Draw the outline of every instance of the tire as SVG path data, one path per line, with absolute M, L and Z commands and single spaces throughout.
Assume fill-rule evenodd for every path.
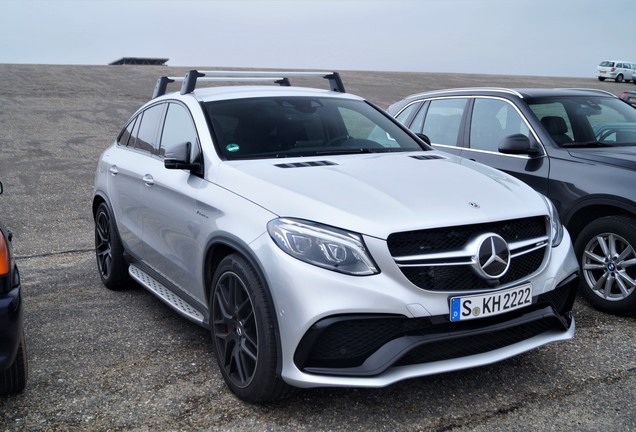
M 619 83 L 623 81 L 623 77 L 624 78 L 622 74 L 620 74 L 616 76 L 615 81 L 615 82 Z
M 21 336 L 17 354 L 13 364 L 7 369 L 0 373 L 0 394 L 3 395 L 18 393 L 24 390 L 28 376 L 28 365 L 25 340 L 24 333 Z
M 580 263 L 582 273 L 580 289 L 581 294 L 596 308 L 607 313 L 624 316 L 632 316 L 636 314 L 636 219 L 625 216 L 609 216 L 595 220 L 582 230 L 575 243 L 575 250 Z
M 602 82 L 606 80 L 605 79 L 604 77 L 598 77 L 598 80 Z
M 128 274 L 128 265 L 124 258 L 124 249 L 118 234 L 115 222 L 108 207 L 105 203 L 101 203 L 98 208 L 95 214 L 95 249 L 98 269 L 100 277 L 103 283 L 108 289 L 115 290 L 119 290 L 130 284 L 131 280 Z
M 264 283 L 251 265 L 242 257 L 235 254 L 224 258 L 219 265 L 213 277 L 210 299 L 210 320 L 214 349 L 218 364 L 227 385 L 237 397 L 249 403 L 265 403 L 287 396 L 292 390 L 278 375 L 278 344 L 275 332 L 274 311 Z

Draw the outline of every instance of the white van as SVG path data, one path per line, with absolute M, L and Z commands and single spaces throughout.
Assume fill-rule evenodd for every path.
M 603 81 L 606 79 L 612 79 L 617 82 L 628 81 L 632 80 L 632 76 L 636 69 L 636 63 L 634 63 L 623 61 L 613 61 L 602 61 L 598 67 L 598 80 Z

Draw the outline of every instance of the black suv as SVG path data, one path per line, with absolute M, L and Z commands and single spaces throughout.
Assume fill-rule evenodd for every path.
M 589 89 L 526 89 L 470 88 L 428 92 L 411 96 L 390 106 L 388 112 L 437 148 L 499 169 L 516 176 L 547 196 L 553 201 L 572 237 L 582 272 L 581 292 L 597 309 L 620 315 L 636 315 L 636 109 L 610 93 Z
M 21 290 L 19 274 L 11 249 L 11 234 L 0 221 L 0 394 L 16 393 L 22 391 L 25 387 L 27 379 L 27 359 L 24 339 L 23 322 L 23 310 L 21 298 Z M 0 195 L 2 192 L 2 183 L 0 183 Z

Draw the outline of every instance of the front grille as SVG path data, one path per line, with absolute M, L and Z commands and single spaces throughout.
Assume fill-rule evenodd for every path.
M 547 222 L 545 217 L 536 217 L 488 223 L 405 232 L 391 234 L 387 241 L 389 250 L 406 278 L 417 287 L 432 291 L 461 291 L 491 289 L 525 279 L 540 269 L 545 260 L 549 245 L 547 238 Z M 537 248 L 528 252 L 511 250 L 512 256 L 509 269 L 503 276 L 496 280 L 485 280 L 472 270 L 471 263 L 475 253 L 464 249 L 471 240 L 485 233 L 499 234 L 510 245 L 536 241 Z M 456 257 L 442 260 L 436 258 L 428 260 L 426 256 L 450 252 L 456 253 Z M 409 262 L 402 260 L 409 257 L 422 258 Z
M 538 217 L 518 219 L 506 221 L 422 230 L 394 233 L 388 237 L 387 242 L 391 255 L 395 257 L 414 255 L 451 250 L 461 247 L 471 238 L 482 233 L 490 232 L 498 234 L 508 242 L 511 242 L 546 236 L 546 219 L 540 216 Z
M 401 268 L 403 273 L 415 286 L 432 291 L 461 291 L 489 289 L 519 280 L 537 271 L 543 262 L 546 248 L 542 248 L 512 259 L 510 266 L 505 275 L 494 283 L 481 278 L 466 265 L 451 265 L 408 267 Z

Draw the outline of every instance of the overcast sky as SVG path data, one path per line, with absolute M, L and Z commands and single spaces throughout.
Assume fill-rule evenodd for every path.
M 168 0 L 162 1 L 140 0 L 0 0 L 0 63 L 65 64 L 107 64 L 122 57 L 167 57 L 169 66 L 281 68 L 474 73 L 581 77 L 594 76 L 598 63 L 606 58 L 636 62 L 636 35 L 633 24 L 636 13 L 636 0 L 399 0 Z

